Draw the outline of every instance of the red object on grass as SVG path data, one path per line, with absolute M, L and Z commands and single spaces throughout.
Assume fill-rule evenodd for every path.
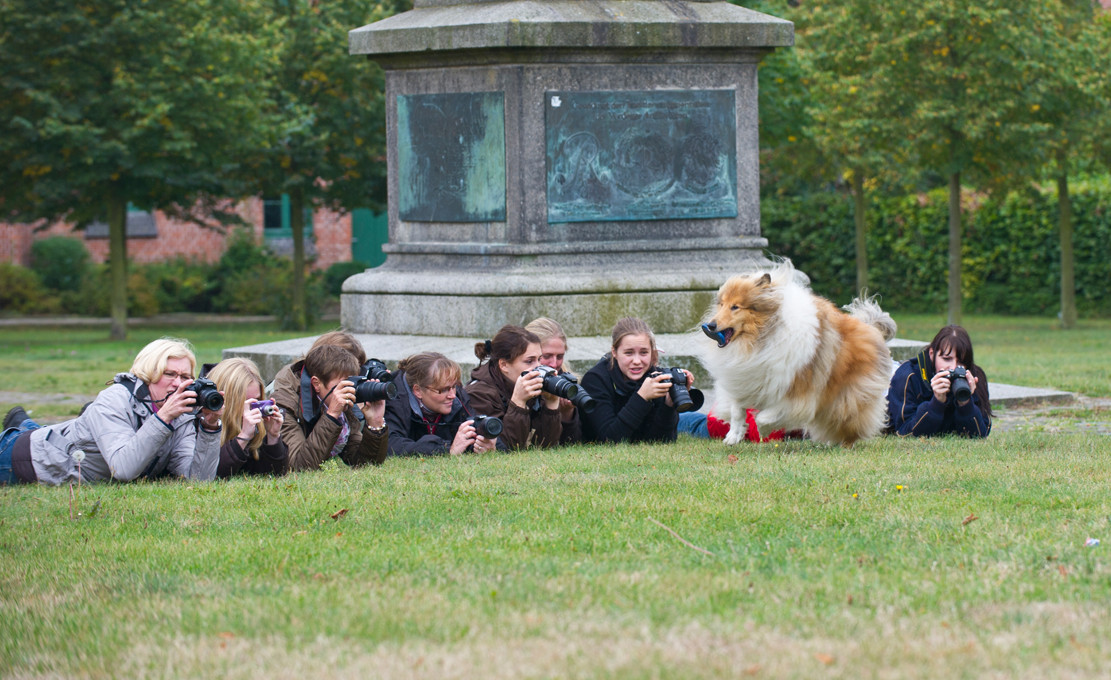
M 746 440 L 754 442 L 764 442 L 772 440 L 783 440 L 785 430 L 777 430 L 762 439 L 759 436 L 755 419 L 756 409 L 746 409 Z M 710 438 L 723 439 L 729 431 L 729 423 L 717 418 L 712 413 L 707 416 L 707 428 Z

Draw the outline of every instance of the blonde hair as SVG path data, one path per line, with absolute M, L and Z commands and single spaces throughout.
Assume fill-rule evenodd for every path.
M 237 357 L 221 360 L 207 375 L 225 395 L 224 421 L 221 444 L 225 444 L 239 435 L 241 431 L 244 404 L 248 388 L 253 384 L 258 386 L 260 399 L 264 398 L 263 382 L 257 365 L 248 358 Z M 265 435 L 265 428 L 260 424 L 245 448 L 249 451 L 254 459 L 258 460 L 258 449 L 262 445 Z
M 545 317 L 539 317 L 526 325 L 525 328 L 536 335 L 539 339 L 541 345 L 552 339 L 560 339 L 567 346 L 567 337 L 560 324 L 552 319 Z
M 148 344 L 137 354 L 133 362 L 130 372 L 148 385 L 158 382 L 162 376 L 170 359 L 188 358 L 191 367 L 190 372 L 196 377 L 196 359 L 192 348 L 188 341 L 182 339 L 163 337 Z
M 648 337 L 651 350 L 651 361 L 653 366 L 658 365 L 658 351 L 653 333 L 645 321 L 634 317 L 626 317 L 616 323 L 611 335 L 612 341 L 610 360 L 610 366 L 613 366 L 618 347 L 626 337 L 634 335 L 644 335 Z

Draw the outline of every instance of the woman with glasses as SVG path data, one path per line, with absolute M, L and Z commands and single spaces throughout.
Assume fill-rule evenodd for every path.
M 458 364 L 440 353 L 425 352 L 410 356 L 399 362 L 393 381 L 398 391 L 397 398 L 387 402 L 385 416 L 389 431 L 389 453 L 394 456 L 460 454 L 467 452 L 484 452 L 499 448 L 498 438 L 478 435 L 473 424 L 473 415 L 468 396 L 461 385 L 461 370 Z
M 43 428 L 27 418 L 0 437 L 0 483 L 33 482 L 56 485 L 74 481 L 96 482 L 109 480 L 126 481 L 167 476 L 205 480 L 214 479 L 219 461 L 223 406 L 221 398 L 207 402 L 213 405 L 220 401 L 219 409 L 211 410 L 197 407 L 198 392 L 193 391 L 197 359 L 185 340 L 164 338 L 151 342 L 138 353 L 129 372 L 117 374 L 76 419 Z

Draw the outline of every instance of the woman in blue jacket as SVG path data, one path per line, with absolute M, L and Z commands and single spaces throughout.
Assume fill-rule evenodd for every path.
M 966 330 L 959 326 L 951 325 L 940 330 L 931 343 L 914 358 L 902 364 L 893 375 L 888 394 L 889 430 L 901 436 L 929 436 L 943 434 L 955 434 L 979 438 L 987 437 L 990 432 L 992 412 L 986 375 L 974 362 L 972 343 Z M 967 394 L 961 390 L 961 368 L 967 385 Z

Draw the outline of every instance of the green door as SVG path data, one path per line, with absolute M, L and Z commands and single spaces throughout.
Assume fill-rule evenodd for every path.
M 375 214 L 368 208 L 352 210 L 352 259 L 365 264 L 369 267 L 375 267 L 385 263 L 386 256 L 382 251 L 382 245 L 388 242 L 388 214 Z

